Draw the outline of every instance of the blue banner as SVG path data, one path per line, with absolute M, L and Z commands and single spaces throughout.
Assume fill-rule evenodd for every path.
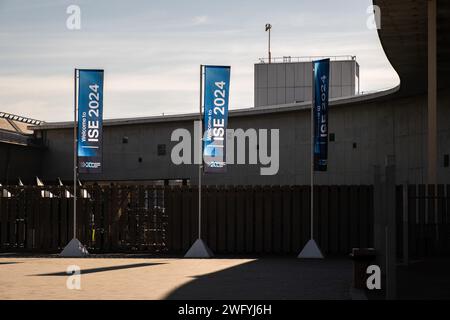
M 230 77 L 230 67 L 226 66 L 205 66 L 204 101 L 204 111 L 203 128 L 204 134 L 203 147 L 204 173 L 221 173 L 226 172 L 226 132 L 228 117 L 229 87 Z
M 314 80 L 314 88 L 313 107 L 314 105 L 313 121 L 314 127 L 313 127 L 314 159 L 314 171 L 327 171 L 328 153 L 328 113 L 329 91 L 329 59 L 324 59 L 313 62 Z
M 103 70 L 78 70 L 78 120 L 77 145 L 78 167 L 79 173 L 102 173 L 102 133 L 103 111 L 103 82 L 104 74 Z

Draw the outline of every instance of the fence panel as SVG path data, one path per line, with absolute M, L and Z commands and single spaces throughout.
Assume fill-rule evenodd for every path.
M 251 253 L 255 252 L 255 244 L 254 240 L 255 236 L 255 216 L 254 212 L 255 204 L 255 193 L 254 188 L 249 187 L 245 187 L 242 197 L 244 197 L 245 201 L 245 221 L 244 219 L 245 227 L 245 253 Z
M 329 204 L 330 212 L 329 221 L 330 225 L 329 244 L 330 244 L 329 251 L 332 254 L 337 254 L 339 251 L 339 216 L 337 211 L 332 208 L 339 208 L 339 190 L 337 186 L 331 186 L 329 194 Z
M 235 188 L 227 188 L 225 193 L 226 195 L 226 220 L 225 218 L 226 231 L 225 235 L 226 239 L 226 253 L 236 253 L 236 240 L 235 242 L 236 236 L 236 192 Z
M 157 252 L 166 251 L 177 253 L 185 252 L 198 236 L 198 189 L 194 187 L 171 187 L 104 185 L 85 186 L 88 196 L 78 188 L 77 215 L 77 236 L 90 252 L 133 251 Z M 298 254 L 310 237 L 310 186 L 209 186 L 203 188 L 202 197 L 203 218 L 202 223 L 203 238 L 215 253 L 280 254 Z M 72 237 L 73 223 L 73 199 L 65 193 L 74 191 L 69 187 L 52 186 L 40 187 L 8 187 L 12 192 L 12 197 L 0 197 L 0 250 L 21 249 L 59 252 Z M 325 254 L 348 254 L 353 246 L 371 246 L 373 231 L 373 188 L 369 186 L 315 186 L 315 236 Z M 448 245 L 447 226 L 433 226 L 421 229 L 422 235 L 428 234 L 434 238 L 438 231 L 441 247 Z M 437 208 L 436 218 L 439 223 L 448 221 L 448 198 L 440 200 L 433 208 Z M 419 200 L 421 207 L 431 209 L 428 202 Z M 41 196 L 43 190 L 51 192 L 55 197 Z M 447 192 L 448 188 L 438 189 L 439 196 Z M 418 213 L 424 222 L 428 215 Z
M 210 188 L 210 187 L 206 189 L 207 205 L 206 204 L 207 225 L 207 235 L 206 239 L 208 239 L 208 244 L 211 250 L 214 252 L 217 250 L 217 237 L 218 239 L 217 230 L 218 225 L 217 214 L 217 210 L 218 193 L 216 188 Z
M 407 185 L 407 201 L 408 210 L 407 214 L 408 250 L 408 256 L 412 258 L 418 258 L 432 256 L 446 255 L 450 254 L 450 224 L 448 218 L 450 209 L 449 204 L 450 195 L 448 186 L 444 185 L 437 185 L 436 189 L 434 185 Z M 397 244 L 398 252 L 402 251 L 404 238 L 402 229 L 403 221 L 403 203 L 398 191 L 397 193 L 397 231 Z
M 272 224 L 271 224 L 273 235 L 273 248 L 272 252 L 279 254 L 282 252 L 282 230 L 283 214 L 282 197 L 281 190 L 280 186 L 276 186 L 272 188 L 272 199 L 273 197 L 272 206 Z
M 246 241 L 245 237 L 245 233 L 246 203 L 246 190 L 242 186 L 238 186 L 236 190 L 236 217 L 235 215 L 236 223 L 236 253 L 241 254 L 245 252 L 245 245 Z
M 292 209 L 292 199 L 293 189 L 288 186 L 286 187 L 282 187 L 281 191 L 282 203 L 282 215 L 281 219 L 282 245 L 282 253 L 290 253 L 292 249 L 291 243 L 292 235 L 292 226 L 293 228 L 292 217 L 293 214 Z
M 291 230 L 292 232 L 291 237 L 292 245 L 291 250 L 295 252 L 300 252 L 303 243 L 302 238 L 302 213 L 301 215 L 302 209 L 302 190 L 300 186 L 293 186 L 292 189 L 292 226 Z

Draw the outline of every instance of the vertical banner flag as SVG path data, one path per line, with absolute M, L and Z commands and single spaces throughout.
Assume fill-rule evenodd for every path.
M 203 148 L 204 170 L 205 173 L 222 173 L 226 172 L 226 132 L 228 117 L 229 83 L 230 81 L 230 66 L 205 66 L 204 104 L 203 128 L 204 132 Z
M 104 70 L 78 70 L 79 74 L 78 83 L 78 122 L 77 143 L 78 169 L 80 173 L 102 173 L 102 132 L 103 110 L 103 86 Z
M 314 78 L 314 93 L 313 104 L 314 108 L 313 119 L 313 135 L 314 149 L 314 171 L 327 171 L 328 151 L 328 113 L 329 91 L 329 59 L 324 59 L 313 62 Z

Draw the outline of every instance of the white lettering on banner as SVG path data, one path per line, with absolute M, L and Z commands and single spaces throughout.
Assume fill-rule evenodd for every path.
M 208 133 L 207 137 L 211 140 L 212 138 L 212 145 L 216 148 L 224 148 L 223 144 L 225 132 L 225 119 L 220 119 L 214 118 L 212 125 L 212 135 L 211 132 L 211 116 L 208 122 Z M 225 90 L 226 82 L 222 81 L 220 82 L 215 82 L 215 85 L 218 89 L 214 91 L 214 106 L 213 111 L 214 115 L 225 116 L 225 100 L 226 92 Z M 217 141 L 220 143 L 213 143 Z
M 96 169 L 100 167 L 101 165 L 101 163 L 97 162 L 84 162 L 84 161 L 80 163 L 80 167 L 83 168 Z
M 325 82 L 327 78 L 326 76 L 321 76 L 322 84 L 320 88 L 321 90 L 321 109 L 325 111 L 326 105 L 326 91 L 327 87 Z M 327 119 L 326 115 L 322 114 L 320 118 L 320 136 L 323 137 L 327 137 Z
M 88 86 L 92 92 L 89 93 L 89 105 L 88 116 L 92 118 L 99 118 L 100 116 L 99 105 L 99 101 L 100 95 L 98 91 L 99 86 L 96 84 L 92 84 Z M 99 134 L 99 120 L 94 120 L 92 121 L 88 121 L 87 126 L 87 130 L 88 142 L 98 142 Z
M 81 133 L 81 140 L 82 142 L 86 142 L 86 134 L 87 130 L 86 121 L 87 123 L 86 116 L 86 112 L 83 112 L 82 115 Z

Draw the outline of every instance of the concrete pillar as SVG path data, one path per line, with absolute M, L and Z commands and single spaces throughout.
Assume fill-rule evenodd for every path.
M 436 4 L 437 0 L 428 0 L 428 161 L 427 184 L 437 184 L 437 64 L 436 60 L 437 52 L 436 20 L 437 10 Z

